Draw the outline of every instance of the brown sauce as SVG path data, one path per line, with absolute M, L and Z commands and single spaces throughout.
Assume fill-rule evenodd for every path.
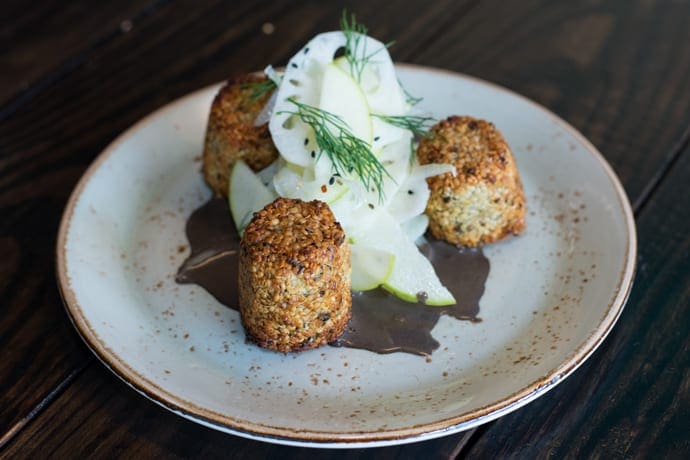
M 353 293 L 352 318 L 343 334 L 332 346 L 356 348 L 383 354 L 395 352 L 429 355 L 440 345 L 432 336 L 431 332 L 442 314 L 462 320 L 478 322 L 479 303 L 490 268 L 489 261 L 480 250 L 460 250 L 442 241 L 431 240 L 420 249 L 431 261 L 445 286 L 453 293 L 459 303 L 448 307 L 436 307 L 403 301 L 381 289 L 360 293 Z M 190 255 L 179 268 L 176 279 L 179 284 L 194 283 L 203 287 L 221 303 L 233 309 L 238 310 L 238 289 L 237 280 L 239 241 L 226 201 L 218 198 L 210 200 L 192 213 L 186 224 L 186 232 L 190 247 Z

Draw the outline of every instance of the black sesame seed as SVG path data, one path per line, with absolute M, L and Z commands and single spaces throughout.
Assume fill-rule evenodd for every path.
M 298 65 L 297 64 L 293 62 L 292 64 L 291 62 L 291 67 L 296 68 L 298 68 Z
M 311 153 L 311 157 L 314 158 L 315 158 L 316 154 L 316 152 L 312 150 Z
M 368 207 L 373 210 L 374 209 L 375 209 L 374 205 L 370 203 L 369 202 Z
M 304 50 L 304 54 L 307 54 L 309 51 L 309 47 L 306 47 Z
M 304 142 L 305 147 L 308 143 L 308 138 L 305 138 L 304 141 Z
M 375 138 L 374 136 L 374 141 L 378 141 L 380 138 L 380 136 L 376 136 Z
M 333 185 L 335 181 L 335 177 L 331 177 L 329 181 L 329 185 Z
M 411 195 L 415 194 L 414 193 L 413 190 L 408 190 L 408 194 Z

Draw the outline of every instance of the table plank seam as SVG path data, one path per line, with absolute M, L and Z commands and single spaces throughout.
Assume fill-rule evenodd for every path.
M 12 426 L 8 428 L 6 432 L 0 437 L 0 452 L 33 420 L 67 389 L 77 377 L 89 367 L 94 361 L 92 355 L 80 366 L 71 372 L 57 385 L 41 399 L 38 403 L 31 411 Z
M 636 218 L 651 199 L 662 184 L 682 155 L 684 151 L 686 151 L 690 145 L 690 125 L 688 125 L 677 142 L 673 146 L 670 154 L 662 165 L 657 170 L 632 205 L 635 216 Z
M 464 458 L 466 454 L 478 440 L 479 438 L 483 437 L 484 433 L 490 424 L 489 422 L 487 424 L 476 427 L 463 432 L 464 435 L 459 441 L 456 447 L 452 450 L 448 456 L 448 459 L 453 459 Z

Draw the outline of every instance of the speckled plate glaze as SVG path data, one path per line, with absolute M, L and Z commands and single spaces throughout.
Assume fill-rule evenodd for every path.
M 209 106 L 218 86 L 202 89 L 159 110 L 129 129 L 106 149 L 84 175 L 70 199 L 61 224 L 57 249 L 58 280 L 69 316 L 87 344 L 108 368 L 139 392 L 182 417 L 229 433 L 270 442 L 317 447 L 364 447 L 419 441 L 454 433 L 487 422 L 527 404 L 559 383 L 587 359 L 610 331 L 621 312 L 631 286 L 636 252 L 636 236 L 630 205 L 614 173 L 592 145 L 564 121 L 531 101 L 495 85 L 447 71 L 400 65 L 399 77 L 411 93 L 425 97 L 421 107 L 439 118 L 454 114 L 468 114 L 493 121 L 506 137 L 516 157 L 527 194 L 529 211 L 525 235 L 485 248 L 492 266 L 480 306 L 482 322 L 473 324 L 443 316 L 432 333 L 442 346 L 429 358 L 403 354 L 380 355 L 361 350 L 326 347 L 299 354 L 281 355 L 246 344 L 237 312 L 223 306 L 197 285 L 176 285 L 173 275 L 188 251 L 184 228 L 187 216 L 211 195 L 201 178 L 199 158 Z

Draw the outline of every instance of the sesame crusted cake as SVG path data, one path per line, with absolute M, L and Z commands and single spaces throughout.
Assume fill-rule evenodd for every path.
M 239 268 L 240 312 L 248 340 L 266 348 L 281 352 L 300 351 L 317 347 L 340 337 L 351 315 L 350 268 L 350 248 L 344 232 L 327 205 L 319 201 L 306 202 L 293 199 L 279 198 L 254 215 L 241 240 Z
M 203 173 L 206 181 L 218 196 L 227 196 L 229 174 L 236 160 L 241 158 L 255 171 L 263 169 L 279 156 L 271 138 L 267 124 L 255 126 L 255 121 L 270 96 L 271 91 L 261 92 L 257 85 L 268 81 L 266 77 L 249 74 L 228 81 L 219 91 L 212 103 L 206 133 L 203 154 Z
M 500 240 L 509 235 L 519 234 L 525 227 L 525 197 L 515 161 L 509 147 L 501 134 L 491 122 L 464 116 L 452 116 L 433 126 L 428 137 L 421 141 L 417 153 L 421 163 L 450 163 L 456 167 L 457 176 L 448 173 L 426 179 L 432 191 L 426 209 L 429 220 L 429 229 L 434 237 L 445 240 L 460 247 L 477 247 Z

